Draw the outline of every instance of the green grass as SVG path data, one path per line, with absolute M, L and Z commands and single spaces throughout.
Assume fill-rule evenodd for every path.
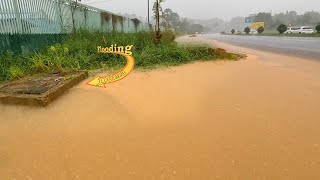
M 57 72 L 75 70 L 117 69 L 123 67 L 126 63 L 125 57 L 119 55 L 107 54 L 102 55 L 97 53 L 97 46 L 108 47 L 114 44 L 126 46 L 127 45 L 134 45 L 132 51 L 136 62 L 135 66 L 138 68 L 153 68 L 161 66 L 169 66 L 187 63 L 197 60 L 229 59 L 238 60 L 240 56 L 220 56 L 209 52 L 207 47 L 195 46 L 179 46 L 174 40 L 174 36 L 169 33 L 164 33 L 161 44 L 156 45 L 154 42 L 154 34 L 147 32 L 141 32 L 129 34 L 117 32 L 104 33 L 98 32 L 91 33 L 83 31 L 68 36 L 64 42 L 53 45 L 38 52 L 24 56 L 20 55 L 16 56 L 12 52 L 8 52 L 0 58 L 0 82 L 12 79 L 16 79 L 28 75 L 39 73 Z

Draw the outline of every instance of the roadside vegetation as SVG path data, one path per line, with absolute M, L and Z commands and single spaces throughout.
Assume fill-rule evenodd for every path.
M 248 34 L 253 35 L 268 36 L 272 36 L 307 37 L 320 37 L 319 32 L 320 34 L 320 12 L 312 11 L 306 12 L 302 14 L 298 14 L 297 12 L 293 11 L 285 11 L 287 12 L 273 14 L 269 12 L 260 12 L 255 15 L 250 17 L 252 22 L 264 22 L 263 31 L 261 32 L 256 25 L 252 26 L 256 28 L 250 28 L 250 32 L 244 31 L 248 25 L 245 22 L 245 17 L 237 17 L 233 18 L 228 22 L 219 22 L 213 23 L 215 22 L 210 22 L 210 24 L 219 24 L 219 26 L 213 28 L 217 29 L 221 29 L 222 34 L 233 34 L 229 31 L 234 28 L 237 33 L 233 33 L 236 35 L 243 35 Z M 208 25 L 204 27 L 208 29 Z M 285 25 L 288 28 L 284 28 Z
M 251 29 L 248 27 L 247 26 L 244 30 L 245 33 L 248 34 L 250 33 Z
M 280 36 L 284 37 L 282 36 L 289 37 L 320 37 L 320 34 L 319 33 L 307 34 L 297 34 L 299 33 L 293 34 L 285 33 L 281 34 L 277 33 L 263 33 L 261 34 L 256 35 L 259 36 Z
M 183 64 L 198 60 L 230 59 L 239 60 L 240 56 L 224 52 L 208 50 L 208 47 L 200 46 L 179 46 L 174 40 L 174 34 L 169 32 L 163 34 L 161 43 L 157 44 L 154 41 L 155 34 L 147 32 L 127 33 L 116 32 L 104 33 L 99 32 L 91 33 L 84 31 L 68 35 L 68 36 L 62 43 L 58 43 L 51 46 L 47 47 L 40 51 L 29 55 L 15 55 L 9 51 L 0 58 L 0 82 L 12 79 L 18 79 L 27 75 L 38 73 L 50 73 L 74 70 L 116 69 L 123 67 L 126 63 L 125 58 L 119 55 L 105 54 L 97 54 L 97 46 L 108 47 L 116 43 L 119 46 L 135 45 L 132 50 L 136 62 L 135 66 L 138 68 L 153 68 L 161 66 L 167 66 Z
M 265 30 L 264 27 L 259 27 L 257 30 L 258 34 L 262 34 L 264 31 Z
M 320 25 L 317 25 L 314 29 L 316 30 L 312 33 L 303 33 L 305 32 L 299 33 L 291 33 L 287 31 L 288 27 L 284 24 L 280 24 L 276 29 L 278 33 L 274 32 L 265 32 L 265 28 L 264 27 L 260 27 L 256 30 L 251 30 L 250 27 L 246 27 L 243 31 L 243 32 L 238 31 L 236 34 L 234 29 L 231 30 L 231 34 L 234 35 L 247 35 L 266 36 L 279 36 L 298 37 L 320 37 Z M 229 33 L 221 32 L 221 34 L 227 34 Z
M 289 37 L 320 37 L 320 31 L 319 33 L 307 34 L 291 33 L 284 33 L 280 34 L 278 31 L 278 33 L 274 32 L 264 32 L 260 34 L 258 33 L 259 34 L 255 34 L 255 36 L 277 36 L 284 37 L 282 36 Z M 251 34 L 239 34 L 237 35 L 242 35 L 246 36 L 249 35 L 253 35 Z
M 287 26 L 283 24 L 282 24 L 277 27 L 277 31 L 281 34 L 283 34 L 286 30 L 287 32 Z
M 315 29 L 317 30 L 317 33 L 320 33 L 320 24 L 318 24 Z

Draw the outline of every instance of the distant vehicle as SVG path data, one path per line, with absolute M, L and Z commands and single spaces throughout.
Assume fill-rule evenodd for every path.
M 257 31 L 253 29 L 254 30 L 251 30 L 249 34 L 258 34 L 258 32 Z
M 294 33 L 297 34 L 299 33 L 300 34 L 311 34 L 315 32 L 313 29 L 313 28 L 307 26 L 304 26 L 300 27 L 288 27 L 286 32 L 285 30 L 286 35 L 287 34 L 291 33 L 290 34 Z
M 299 31 L 300 34 L 311 34 L 315 32 L 313 28 L 311 27 L 304 26 L 306 27 L 301 27 Z
M 283 33 L 289 34 L 290 33 L 294 33 L 292 32 L 298 29 L 299 28 L 291 27 L 287 27 L 287 31 L 286 31 Z

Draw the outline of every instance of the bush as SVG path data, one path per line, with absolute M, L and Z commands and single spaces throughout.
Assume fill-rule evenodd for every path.
M 11 66 L 8 71 L 8 75 L 10 79 L 19 79 L 25 76 L 25 74 L 23 70 L 21 70 L 23 69 L 15 65 L 13 66 Z
M 251 29 L 248 27 L 247 26 L 244 30 L 245 33 L 248 34 L 250 33 Z
M 277 27 L 277 31 L 281 34 L 283 34 L 286 30 L 287 32 L 287 26 L 283 24 L 282 24 Z
M 263 28 L 262 26 L 258 28 L 257 31 L 259 34 L 263 33 L 265 29 L 264 30 L 264 26 Z
M 233 35 L 235 33 L 235 29 L 232 29 L 231 32 Z
M 319 34 L 320 32 L 320 24 L 316 26 L 315 28 Z
M 26 73 L 26 72 L 30 70 L 31 68 L 30 69 L 31 64 L 28 58 L 25 57 L 20 55 L 16 57 L 12 51 L 8 51 L 2 56 L 0 56 L 0 82 L 3 81 L 10 79 L 17 79 L 23 77 Z
M 162 39 L 163 43 L 168 42 L 169 42 L 169 43 L 174 41 L 176 37 L 176 36 L 175 32 L 174 32 L 170 30 L 163 32 L 162 35 Z

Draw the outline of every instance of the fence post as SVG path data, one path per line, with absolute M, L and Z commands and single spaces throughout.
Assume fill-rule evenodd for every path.
M 13 0 L 14 11 L 15 13 L 16 21 L 18 25 L 18 31 L 19 33 L 23 33 L 22 25 L 21 20 L 21 15 L 19 9 L 18 3 L 17 1 L 19 0 Z

